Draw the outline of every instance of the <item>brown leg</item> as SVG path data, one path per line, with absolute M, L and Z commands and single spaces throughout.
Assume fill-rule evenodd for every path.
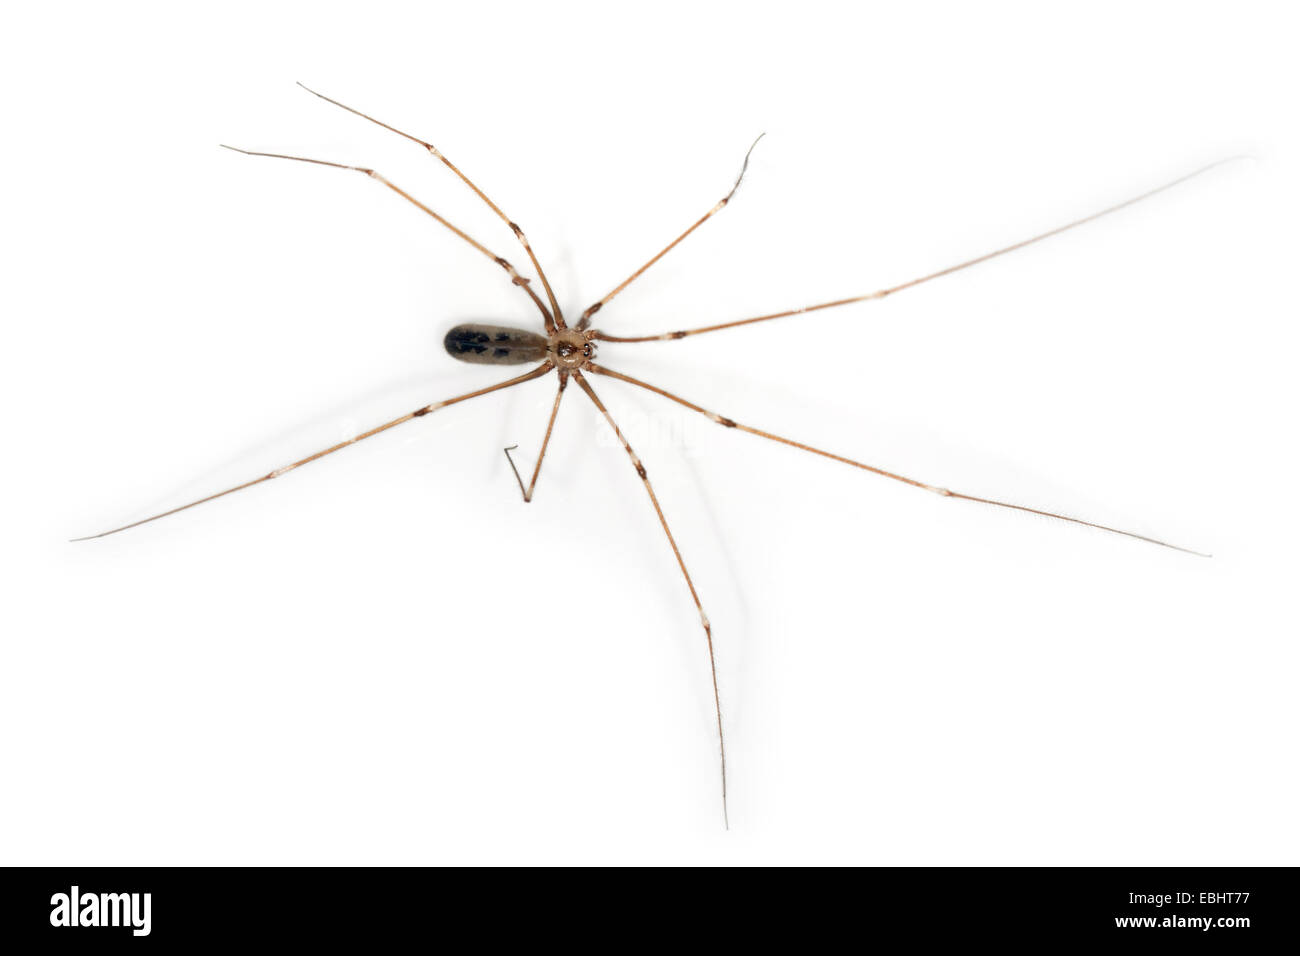
M 497 255 L 459 228 L 372 169 L 304 157 L 247 150 L 222 144 L 224 148 L 247 155 L 290 160 L 360 172 L 379 182 L 427 214 L 506 271 L 513 284 L 523 289 L 541 312 L 548 331 L 554 331 L 554 322 L 549 311 L 529 285 L 529 280 L 521 276 L 506 259 Z
M 746 171 L 751 153 L 764 134 L 760 134 L 746 153 L 742 169 L 729 193 L 704 215 L 602 299 L 588 308 L 581 316 L 577 329 L 584 330 L 590 326 L 592 316 L 636 279 L 711 217 L 720 211 L 727 205 L 738 188 Z
M 882 299 L 895 293 L 965 269 L 1057 235 L 1115 212 L 1169 189 L 1233 159 L 1224 159 L 1118 204 L 1033 237 L 916 279 L 864 295 L 841 299 L 761 316 L 690 329 L 643 336 L 624 337 L 608 335 L 599 331 L 593 332 L 592 337 L 600 340 L 626 343 L 680 339 L 689 336 L 752 324 L 860 302 Z
M 946 497 L 966 500 L 1038 515 L 1073 523 L 1125 536 L 1203 557 L 1209 556 L 1202 553 L 1139 534 L 1072 517 L 997 500 L 970 495 L 939 487 L 829 452 L 743 424 L 710 411 L 658 387 L 615 371 L 589 363 L 588 367 L 594 372 L 630 383 L 660 395 L 703 415 L 723 427 L 733 428 L 818 455 Z
M 412 412 L 373 428 L 344 441 L 275 470 L 263 476 L 170 510 L 108 531 L 72 540 L 81 541 L 103 537 L 163 518 L 279 477 L 291 471 L 413 419 L 421 417 L 442 408 L 479 396 L 511 387 L 541 376 L 551 370 L 552 365 L 548 362 L 530 372 L 507 381 L 422 407 Z
M 644 466 L 605 407 L 581 372 L 575 371 L 572 375 L 607 420 L 625 449 L 645 488 L 667 538 L 700 616 L 701 623 L 705 633 L 710 663 L 720 750 L 722 798 L 725 824 L 729 829 L 727 810 L 726 769 L 725 744 L 714 650 L 709 619 L 705 613 L 698 594 L 648 477 Z
M 559 374 L 560 382 L 552 410 L 549 418 L 540 452 L 529 484 L 526 489 L 510 452 L 518 446 L 511 446 L 504 450 L 521 490 L 525 503 L 530 502 L 539 476 L 544 456 L 547 450 L 562 397 L 568 382 L 568 372 L 560 369 Z
M 422 146 L 433 156 L 439 160 L 457 176 L 509 226 L 526 251 L 542 282 L 559 328 L 566 328 L 561 310 L 547 278 L 522 229 L 513 221 L 448 159 L 431 144 L 313 90 L 300 83 L 300 87 L 317 97 L 397 134 Z M 554 331 L 553 327 L 548 326 L 548 331 Z

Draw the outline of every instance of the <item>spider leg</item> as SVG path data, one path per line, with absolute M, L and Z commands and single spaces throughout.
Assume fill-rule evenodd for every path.
M 764 134 L 760 134 L 746 153 L 742 169 L 730 191 L 710 210 L 603 298 L 585 310 L 577 326 L 580 331 L 588 328 L 595 313 L 688 236 L 727 205 L 738 188 L 747 169 L 750 155 L 757 144 Z
M 720 751 L 720 767 L 724 823 L 728 828 L 725 742 L 715 655 L 710 622 L 702 606 L 700 598 L 650 482 L 645 468 L 604 405 L 580 371 L 574 371 L 573 377 L 606 419 L 623 446 L 644 486 L 667 538 L 697 609 L 706 638 L 711 674 Z
M 530 372 L 507 381 L 425 406 L 359 434 L 351 438 L 272 471 L 262 476 L 170 510 L 100 533 L 71 540 L 82 541 L 107 536 L 163 518 L 274 479 L 305 465 L 413 419 L 418 418 L 445 407 L 479 396 L 511 387 L 541 376 L 551 370 L 552 366 L 548 361 Z
M 509 261 L 497 255 L 439 214 L 372 169 L 305 157 L 248 150 L 222 144 L 224 148 L 246 155 L 282 159 L 332 167 L 347 170 L 357 171 L 379 182 L 424 212 L 506 271 L 513 284 L 522 288 L 540 310 L 548 331 L 554 331 L 554 320 L 545 305 L 531 288 L 528 279 L 521 276 Z
M 522 479 L 510 453 L 518 446 L 511 446 L 504 450 L 519 485 L 525 503 L 530 502 L 537 482 L 544 457 L 547 450 L 562 397 L 568 382 L 568 372 L 564 370 L 559 370 L 559 385 L 537 461 L 529 485 L 525 488 Z
M 566 327 L 561 310 L 548 279 L 522 229 L 512 220 L 455 165 L 431 144 L 307 87 L 301 83 L 297 84 L 305 90 L 315 96 L 414 142 L 425 148 L 432 156 L 439 160 L 459 178 L 508 225 L 527 253 L 541 280 L 553 311 L 556 323 L 561 330 Z M 548 331 L 555 331 L 554 326 L 548 325 Z
M 591 333 L 592 338 L 607 341 L 631 343 L 680 339 L 689 336 L 752 324 L 862 302 L 881 299 L 898 292 L 963 270 L 1081 226 L 1161 193 L 1223 164 L 1242 157 L 1232 157 L 1214 163 L 1112 206 L 1035 236 L 918 278 L 864 295 L 841 299 L 759 316 L 689 329 L 651 335 L 623 337 L 609 335 L 599 331 Z
M 590 362 L 587 366 L 594 372 L 632 384 L 660 395 L 698 413 L 727 428 L 733 428 L 827 458 L 946 497 L 960 499 L 1038 515 L 1121 535 L 1202 557 L 1209 555 L 1140 534 L 1073 517 L 998 500 L 971 495 L 936 486 L 820 449 L 746 425 L 713 412 L 656 386 Z

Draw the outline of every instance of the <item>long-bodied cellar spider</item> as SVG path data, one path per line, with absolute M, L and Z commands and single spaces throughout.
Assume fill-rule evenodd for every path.
M 523 231 L 484 192 L 432 144 L 310 89 L 313 95 L 416 143 L 449 169 L 510 228 L 535 271 L 542 293 L 507 260 L 373 169 L 318 159 L 227 147 L 243 154 L 303 162 L 358 172 L 385 186 L 494 263 L 533 304 L 541 317 L 541 331 L 478 323 L 457 325 L 445 334 L 444 347 L 454 359 L 483 365 L 533 365 L 526 373 L 428 404 L 253 479 L 161 513 L 78 540 L 102 537 L 130 529 L 272 480 L 361 441 L 444 408 L 555 373 L 557 385 L 537 459 L 526 482 L 508 447 L 504 450 L 525 503 L 533 499 L 562 400 L 572 381 L 610 426 L 643 485 L 699 616 L 709 660 L 718 745 L 723 816 L 727 823 L 727 778 L 724 724 L 711 625 L 702 600 L 643 463 L 618 426 L 591 382 L 596 375 L 615 379 L 647 391 L 715 423 L 945 497 L 1042 516 L 1193 554 L 1201 553 L 1127 530 L 1052 512 L 954 490 L 770 432 L 706 408 L 686 398 L 597 362 L 597 349 L 601 343 L 633 344 L 651 341 L 670 341 L 884 298 L 1025 247 L 1133 205 L 1221 164 L 1217 162 L 1092 214 L 1018 242 L 896 285 L 861 295 L 750 317 L 651 335 L 619 336 L 593 327 L 593 318 L 637 279 L 731 201 L 744 178 L 754 146 L 750 147 L 733 186 L 715 205 L 570 324 L 540 262 Z

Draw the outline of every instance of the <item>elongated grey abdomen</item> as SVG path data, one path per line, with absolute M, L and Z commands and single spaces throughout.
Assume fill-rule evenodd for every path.
M 520 364 L 543 361 L 547 353 L 547 339 L 542 335 L 529 331 L 494 325 L 478 324 L 462 324 L 450 329 L 444 339 L 444 347 L 451 356 L 462 361 L 480 364 Z

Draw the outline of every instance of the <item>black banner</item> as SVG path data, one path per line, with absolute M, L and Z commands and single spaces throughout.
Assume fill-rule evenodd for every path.
M 816 871 L 703 870 L 651 873 L 616 872 L 595 876 L 579 868 L 547 876 L 531 870 L 196 868 L 39 868 L 3 870 L 5 890 L 0 897 L 0 930 L 10 952 L 30 952 L 11 943 L 102 948 L 274 942 L 374 945 L 422 939 L 435 944 L 468 934 L 494 946 L 513 940 L 532 947 L 587 940 L 615 947 L 661 937 L 670 945 L 693 945 L 735 936 L 789 934 L 817 943 L 850 939 L 862 945 L 900 939 L 998 944 L 1003 942 L 1203 945 L 1236 949 L 1260 944 L 1285 945 L 1296 938 L 1297 884 L 1295 869 L 828 869 Z

